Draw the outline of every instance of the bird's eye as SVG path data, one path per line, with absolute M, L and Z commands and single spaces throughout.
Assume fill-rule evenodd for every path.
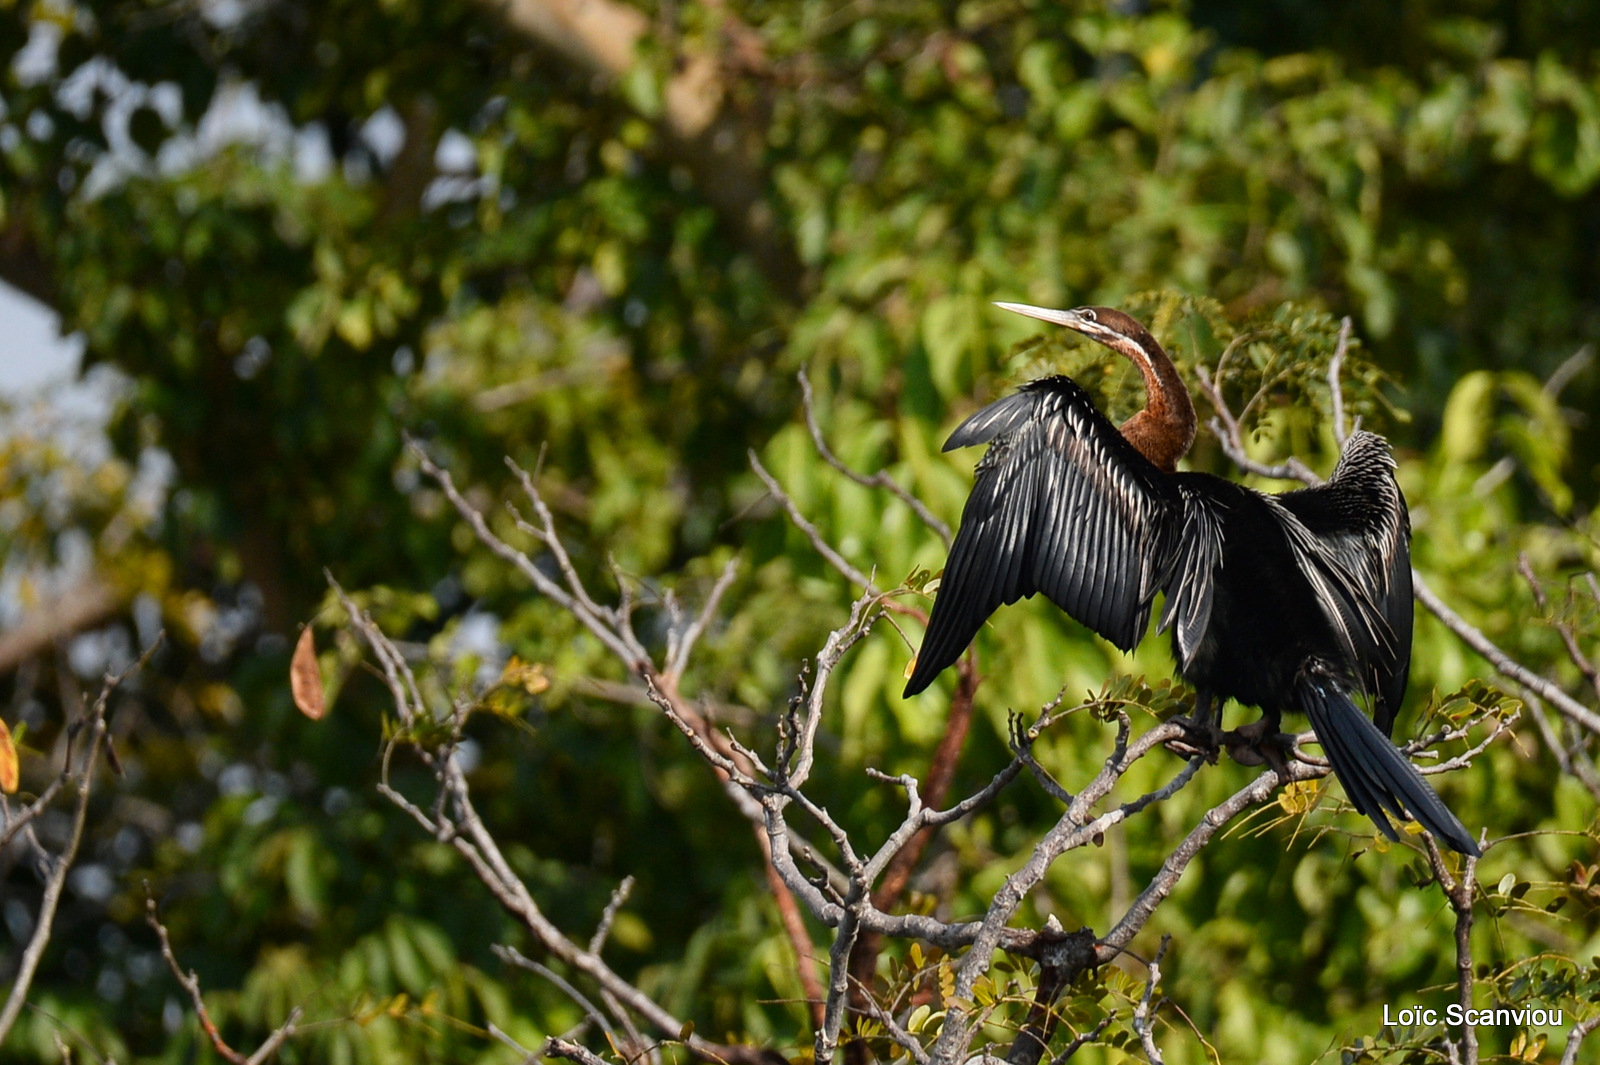
M 1093 322 L 1097 320 L 1097 317 L 1095 313 L 1092 309 L 1081 309 L 1078 313 L 1081 318 L 1088 321 Z

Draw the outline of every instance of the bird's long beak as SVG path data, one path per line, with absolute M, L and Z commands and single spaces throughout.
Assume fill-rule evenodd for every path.
M 1006 302 L 994 302 L 995 306 L 1016 313 L 1054 324 L 1078 330 L 1084 321 L 1076 310 L 1051 309 L 1022 304 Z

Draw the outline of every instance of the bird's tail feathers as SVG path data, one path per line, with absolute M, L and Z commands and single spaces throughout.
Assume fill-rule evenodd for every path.
M 1408 812 L 1441 842 L 1460 853 L 1479 857 L 1480 851 L 1472 837 L 1409 760 L 1357 706 L 1343 681 L 1314 660 L 1301 670 L 1296 682 L 1300 701 L 1337 777 L 1357 810 L 1369 817 L 1390 840 L 1399 838 L 1385 811 L 1405 820 Z

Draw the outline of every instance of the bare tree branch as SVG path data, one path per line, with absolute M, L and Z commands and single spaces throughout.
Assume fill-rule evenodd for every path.
M 1219 830 L 1245 809 L 1267 801 L 1282 784 L 1318 778 L 1326 774 L 1328 769 L 1294 761 L 1287 764 L 1289 780 L 1281 780 L 1275 769 L 1264 772 L 1224 802 L 1210 809 L 1179 845 L 1168 855 L 1161 868 L 1110 932 L 1100 940 L 1097 950 L 1097 960 L 1102 963 L 1110 961 L 1127 946 L 1173 889 L 1187 866 Z
M 1497 672 L 1513 682 L 1526 693 L 1531 693 L 1543 699 L 1571 721 L 1600 736 L 1600 715 L 1586 707 L 1557 684 L 1537 674 L 1512 658 L 1479 630 L 1464 620 L 1428 588 L 1420 573 L 1412 571 L 1415 598 L 1470 647 L 1484 657 Z
M 1094 962 L 1094 932 L 1085 928 L 1069 934 L 1062 929 L 1054 915 L 1050 915 L 1041 934 L 1049 939 L 1051 946 L 1041 955 L 1039 977 L 1027 1017 L 1006 1055 L 1006 1065 L 1036 1065 L 1048 1048 L 1061 1017 L 1055 1005 L 1068 984 Z
M 1164 787 L 1090 818 L 1090 812 L 1134 763 L 1159 745 L 1181 736 L 1181 725 L 1169 722 L 1148 731 L 1130 744 L 1128 740 L 1128 720 L 1125 713 L 1120 716 L 1117 744 L 1099 774 L 1080 791 L 1061 819 L 1035 847 L 1028 861 L 1007 879 L 992 900 L 971 947 L 956 971 L 955 991 L 957 998 L 970 999 L 977 979 L 989 969 L 995 949 L 1001 946 L 1003 930 L 1029 892 L 1041 881 L 1052 863 L 1064 853 L 1089 843 L 1159 797 L 1169 796 L 1191 779 L 1203 758 L 1195 757 Z M 942 1062 L 961 1060 L 966 1051 L 974 1030 L 953 1016 L 948 1016 L 933 1049 L 933 1059 Z M 1175 884 L 1181 868 L 1171 877 Z
M 626 902 L 635 884 L 634 878 L 629 874 L 621 881 L 608 902 L 598 926 L 588 945 L 589 952 L 597 955 L 601 953 L 617 914 Z
M 1164 999 L 1157 1000 L 1153 1008 L 1150 1002 L 1161 977 L 1160 963 L 1170 945 L 1170 936 L 1164 935 L 1159 948 L 1150 963 L 1144 991 L 1132 1017 L 1132 1027 L 1140 1039 L 1141 1044 L 1151 1065 L 1164 1065 L 1164 1059 L 1153 1038 L 1153 1019 Z M 1346 319 L 1346 329 L 1350 320 Z
M 670 1039 L 687 1032 L 686 1047 L 700 1059 L 733 1065 L 768 1061 L 771 1053 L 757 1048 L 716 1044 L 688 1031 L 684 1023 L 610 968 L 596 953 L 577 944 L 550 921 L 512 867 L 471 801 L 469 788 L 453 743 L 433 752 L 411 744 L 435 774 L 440 786 L 440 805 L 432 813 L 407 799 L 389 783 L 388 772 L 391 750 L 402 738 L 396 737 L 386 741 L 379 789 L 433 836 L 453 847 L 502 906 L 521 922 L 543 948 L 571 968 L 594 980 L 603 992 Z M 366 613 L 335 586 L 353 629 L 385 665 L 386 680 L 401 721 L 416 721 L 428 712 L 426 707 L 413 701 L 415 688 L 405 683 L 391 664 L 400 660 L 399 652 Z M 582 610 L 578 596 L 568 595 L 567 601 Z M 620 647 L 627 646 L 619 637 L 611 642 Z
M 1083 1046 L 1099 1038 L 1104 1031 L 1116 1018 L 1116 1010 L 1111 1010 L 1097 1022 L 1094 1027 L 1079 1034 L 1069 1041 L 1060 1053 L 1053 1058 L 1050 1065 L 1064 1065 Z
M 550 1039 L 547 1045 L 546 1056 L 553 1058 L 574 1060 L 582 1065 L 608 1065 L 604 1060 L 580 1044 L 561 1039 Z
M 1584 1040 L 1600 1025 L 1600 1014 L 1580 1022 L 1573 1027 L 1568 1036 L 1559 1065 L 1576 1065 L 1578 1058 L 1578 1053 Z
M 937 808 L 945 803 L 969 728 L 978 681 L 974 653 L 970 650 L 958 662 L 956 688 L 948 707 L 945 732 L 930 761 L 926 782 L 923 786 L 928 806 Z M 922 855 L 941 822 L 931 813 L 922 818 L 923 824 L 889 860 L 881 882 L 872 895 L 872 906 L 887 913 L 898 904 Z M 857 1011 L 864 1010 L 871 999 L 871 986 L 884 939 L 879 933 L 867 931 L 858 938 L 849 963 L 851 986 L 850 1006 Z M 1018 769 L 1015 760 L 1004 773 L 1008 782 Z M 1004 784 L 991 784 L 994 793 Z
M 1455 914 L 1455 935 L 1457 982 L 1457 1001 L 1464 1012 L 1473 1008 L 1474 969 L 1471 951 L 1471 934 L 1473 923 L 1473 904 L 1476 887 L 1477 857 L 1465 856 L 1460 876 L 1452 875 L 1433 838 L 1424 835 L 1424 841 L 1429 864 Z M 1479 1049 L 1474 1024 L 1462 1024 L 1458 1051 L 1462 1065 L 1478 1065 Z
M 18 833 L 22 831 L 51 804 L 70 778 L 70 764 L 63 766 L 62 772 L 32 801 L 15 813 L 11 811 L 9 801 L 4 794 L 0 792 L 0 819 L 4 824 L 4 830 L 0 832 L 0 852 L 6 847 Z
M 842 916 L 830 954 L 830 977 L 826 993 L 824 1021 L 815 1038 L 814 1060 L 820 1065 L 831 1065 L 838 1043 L 849 994 L 849 959 L 860 930 L 860 914 L 868 904 L 867 883 L 864 877 L 852 877 L 850 890 L 844 899 Z
M 107 715 L 111 696 L 126 679 L 145 665 L 161 644 L 165 634 L 159 634 L 141 656 L 120 673 L 106 675 L 99 695 L 86 715 L 69 727 L 69 739 L 64 756 L 63 774 L 78 790 L 67 841 L 60 853 L 47 859 L 48 876 L 31 937 L 23 952 L 12 986 L 0 1014 L 0 1044 L 4 1043 L 23 1007 L 52 932 L 63 889 L 82 842 L 101 749 L 109 750 L 107 735 Z M 70 737 L 80 732 L 84 734 L 78 768 L 72 769 L 73 749 Z M 48 789 L 44 796 L 53 797 L 58 789 Z
M 872 579 L 863 573 L 834 549 L 811 522 L 801 513 L 798 507 L 776 479 L 762 465 L 755 451 L 751 450 L 748 455 L 752 467 L 771 493 L 784 508 L 791 521 L 800 532 L 804 534 L 813 547 L 831 566 L 869 594 L 877 595 L 878 591 Z
M 680 680 L 687 665 L 688 658 L 716 612 L 721 600 L 737 573 L 738 567 L 736 559 L 731 559 L 714 585 L 698 615 L 681 634 L 674 632 L 664 671 L 665 675 L 675 684 Z
M 1596 696 L 1600 699 L 1600 671 L 1582 649 L 1575 626 L 1569 622 L 1553 617 L 1549 622 L 1561 638 L 1569 660 L 1576 666 Z M 1547 611 L 1551 606 L 1541 583 L 1534 573 L 1526 552 L 1519 552 L 1517 569 L 1528 585 L 1540 610 Z M 1567 594 L 1569 609 L 1574 601 L 1573 592 L 1569 583 Z M 1585 574 L 1590 582 L 1594 581 L 1594 573 Z
M 933 514 L 922 502 L 882 470 L 871 476 L 864 475 L 852 469 L 836 457 L 825 440 L 816 417 L 813 390 L 806 372 L 803 367 L 797 375 L 802 390 L 804 415 L 814 446 L 826 463 L 858 485 L 886 490 L 911 508 L 921 521 L 938 535 L 948 549 L 952 539 L 951 531 L 948 525 Z
M 1268 478 L 1296 480 L 1311 485 L 1322 483 L 1321 479 L 1295 456 L 1281 464 L 1269 465 L 1257 462 L 1249 457 L 1244 444 L 1240 423 L 1229 407 L 1222 393 L 1220 376 L 1215 379 L 1201 366 L 1196 366 L 1195 371 L 1203 391 L 1211 402 L 1217 415 L 1207 422 L 1226 456 L 1243 471 Z
M 172 947 L 167 929 L 158 916 L 156 903 L 147 886 L 146 922 L 158 936 L 162 956 L 173 974 L 190 998 L 200 1024 L 218 1054 L 233 1065 L 260 1065 L 271 1057 L 295 1032 L 295 1026 L 302 1012 L 299 1006 L 292 1008 L 285 1020 L 254 1053 L 247 1056 L 232 1048 L 222 1037 L 205 1004 L 197 975 L 193 970 L 185 971 L 179 962 Z
M 1600 804 L 1600 775 L 1591 759 L 1584 752 L 1585 742 L 1581 736 L 1569 745 L 1557 733 L 1556 726 L 1549 721 L 1542 702 L 1530 693 L 1524 693 L 1533 718 L 1547 746 L 1555 756 L 1561 769 L 1574 777 L 1587 789 L 1596 802 Z
M 594 1004 L 562 976 L 540 963 L 528 958 L 513 947 L 497 943 L 491 948 L 496 955 L 508 963 L 532 972 L 546 980 L 561 991 L 583 1011 L 587 1020 L 610 1037 L 613 1028 Z
M 1330 360 L 1327 375 L 1330 387 L 1331 410 L 1334 438 L 1341 452 L 1347 443 L 1349 435 L 1345 422 L 1341 374 L 1342 365 L 1347 354 L 1352 327 L 1352 320 L 1348 315 L 1341 319 L 1335 350 Z

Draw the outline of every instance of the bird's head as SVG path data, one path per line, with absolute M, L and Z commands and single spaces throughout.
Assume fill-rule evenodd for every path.
M 1012 303 L 996 303 L 998 307 L 1074 330 L 1133 361 L 1143 377 L 1147 394 L 1147 407 L 1119 426 L 1122 435 L 1160 470 L 1175 473 L 1177 462 L 1193 443 L 1197 421 L 1188 392 L 1170 358 L 1148 330 L 1131 316 L 1111 308 L 1093 307 L 1059 310 Z
M 1067 327 L 1131 358 L 1138 359 L 1140 354 L 1147 358 L 1161 349 L 1146 328 L 1132 317 L 1116 309 L 1101 307 L 1084 307 L 1072 309 L 1051 309 L 1015 303 L 997 302 L 998 307 L 1043 321 Z M 1129 350 L 1130 345 L 1140 350 L 1137 355 Z

